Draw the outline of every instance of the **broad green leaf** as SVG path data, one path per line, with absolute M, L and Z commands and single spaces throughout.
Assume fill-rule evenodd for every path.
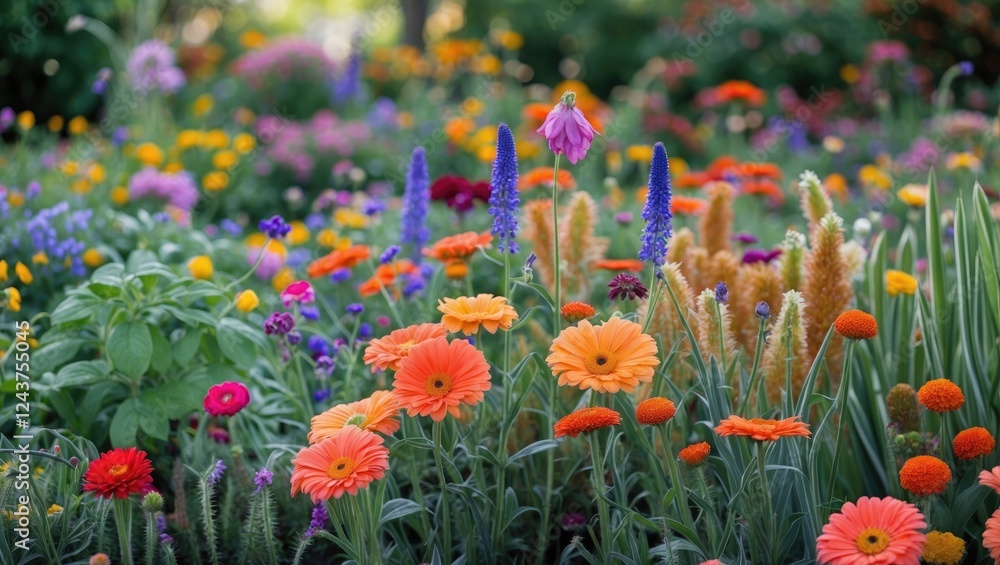
M 75 338 L 64 338 L 50 342 L 33 352 L 31 356 L 31 369 L 38 374 L 56 370 L 63 364 L 75 357 L 80 348 L 87 340 Z
M 66 388 L 76 386 L 89 385 L 104 381 L 110 373 L 110 368 L 105 360 L 91 360 L 89 361 L 80 361 L 63 366 L 56 375 L 54 384 L 60 388 Z
M 412 500 L 397 498 L 386 502 L 383 506 L 379 521 L 379 525 L 383 525 L 387 522 L 409 515 L 424 511 L 422 506 Z
M 133 378 L 139 378 L 149 369 L 153 352 L 152 338 L 148 327 L 145 323 L 132 321 L 120 324 L 115 326 L 110 333 L 106 347 L 106 351 L 110 360 L 116 369 Z
M 241 321 L 231 318 L 225 318 L 218 323 L 217 338 L 219 347 L 225 357 L 229 359 L 241 367 L 247 369 L 253 366 L 257 358 L 257 348 L 252 335 L 257 331 Z
M 153 325 L 148 325 L 152 341 L 153 351 L 150 366 L 156 371 L 164 374 L 171 368 L 172 364 L 171 346 L 169 341 L 164 337 L 160 329 Z
M 131 398 L 121 403 L 112 419 L 110 426 L 110 438 L 114 447 L 123 447 L 135 445 L 136 441 L 136 436 L 139 425 L 139 414 L 141 405 L 138 399 Z

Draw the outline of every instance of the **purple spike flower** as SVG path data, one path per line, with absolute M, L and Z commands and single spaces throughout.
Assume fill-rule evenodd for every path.
M 213 485 L 217 484 L 222 477 L 226 469 L 226 467 L 221 460 L 217 460 L 211 472 L 208 477 L 209 484 Z
M 420 250 L 430 237 L 429 230 L 426 225 L 430 199 L 429 190 L 429 177 L 425 151 L 423 147 L 416 147 L 413 152 L 407 176 L 401 214 L 401 242 L 411 244 L 414 258 L 419 258 Z
M 379 259 L 381 264 L 386 264 L 393 260 L 400 251 L 400 247 L 397 245 L 389 245 L 384 251 L 381 255 Z
M 271 485 L 273 478 L 273 474 L 274 473 L 263 467 L 255 473 L 254 481 L 257 486 L 256 492 L 260 492 L 265 486 Z
M 498 128 L 496 152 L 491 181 L 491 192 L 489 200 L 489 212 L 494 218 L 492 233 L 498 237 L 498 250 L 515 255 L 518 251 L 516 239 L 518 224 L 517 216 L 519 203 L 518 176 L 518 165 L 514 138 L 507 124 L 501 123 Z
M 326 508 L 324 503 L 319 503 L 313 509 L 311 515 L 311 521 L 309 527 L 303 536 L 307 538 L 310 537 L 320 530 L 325 528 L 329 520 Z
M 673 216 L 670 210 L 671 200 L 671 191 L 668 158 L 663 144 L 658 142 L 654 147 L 649 176 L 649 188 L 647 200 L 641 216 L 647 222 L 642 234 L 642 246 L 638 255 L 639 260 L 651 262 L 658 273 L 665 260 L 667 249 L 667 242 L 671 235 L 672 226 L 671 221 Z
M 715 288 L 715 301 L 719 303 L 723 303 L 728 302 L 729 297 L 729 293 L 728 288 L 725 282 L 718 282 Z

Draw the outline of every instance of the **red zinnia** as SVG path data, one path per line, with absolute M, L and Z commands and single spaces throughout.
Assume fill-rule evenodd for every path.
M 203 402 L 204 409 L 213 416 L 233 416 L 249 404 L 250 400 L 250 393 L 246 386 L 241 383 L 233 381 L 227 381 L 210 388 Z
M 94 491 L 96 496 L 107 498 L 126 498 L 132 494 L 141 494 L 152 490 L 152 465 L 145 452 L 132 447 L 127 449 L 118 448 L 103 454 L 96 460 L 92 461 L 83 478 L 84 483 L 83 491 Z

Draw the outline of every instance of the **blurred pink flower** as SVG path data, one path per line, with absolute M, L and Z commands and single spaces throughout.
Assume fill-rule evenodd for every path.
M 281 292 L 281 300 L 284 307 L 286 308 L 290 307 L 292 303 L 309 304 L 315 302 L 315 294 L 312 285 L 307 281 L 300 280 L 290 284 Z

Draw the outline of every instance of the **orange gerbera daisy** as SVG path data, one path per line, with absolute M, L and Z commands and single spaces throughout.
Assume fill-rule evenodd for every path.
M 832 515 L 817 540 L 817 558 L 819 562 L 830 565 L 919 565 L 926 538 L 922 530 L 927 526 L 923 516 L 915 506 L 891 497 L 879 498 L 861 497 L 856 503 L 846 502 L 840 512 Z
M 718 104 L 724 104 L 736 101 L 741 102 L 749 106 L 760 106 L 764 104 L 766 100 L 766 95 L 764 91 L 750 83 L 746 81 L 738 80 L 731 80 L 723 83 L 713 89 L 713 94 L 712 99 Z
M 391 333 L 381 338 L 373 339 L 365 350 L 364 359 L 364 364 L 370 364 L 373 373 L 377 370 L 398 370 L 400 361 L 407 356 L 411 348 L 430 339 L 447 336 L 442 324 L 432 323 L 425 323 L 410 326 L 392 331 Z
M 965 400 L 964 395 L 960 387 L 948 379 L 941 378 L 931 380 L 924 384 L 918 391 L 918 399 L 921 405 L 930 410 L 939 413 L 949 412 L 957 410 L 963 406 Z
M 773 205 L 784 201 L 785 197 L 784 193 L 779 185 L 770 179 L 764 178 L 762 179 L 749 179 L 742 182 L 740 186 L 742 194 L 754 194 L 766 196 Z
M 522 108 L 522 117 L 531 124 L 531 129 L 535 129 L 543 123 L 548 114 L 552 110 L 552 105 L 548 103 L 540 103 L 536 102 L 527 104 Z
M 320 414 L 313 417 L 311 421 L 311 429 L 307 438 L 310 444 L 316 443 L 328 438 L 335 436 L 348 426 L 353 426 L 370 431 L 390 435 L 399 429 L 397 400 L 391 391 L 378 390 L 374 392 L 370 397 L 356 402 L 335 406 Z
M 635 415 L 638 423 L 644 425 L 657 425 L 665 423 L 672 419 L 676 412 L 676 408 L 673 402 L 668 399 L 661 397 L 652 397 L 638 404 Z
M 448 413 L 455 417 L 460 417 L 459 404 L 475 405 L 484 399 L 484 392 L 491 388 L 489 366 L 482 352 L 462 338 L 449 342 L 444 336 L 429 340 L 414 348 L 401 362 L 393 383 L 394 391 L 401 407 L 405 407 L 409 415 L 429 415 L 435 421 L 442 421 Z
M 639 382 L 650 382 L 659 363 L 656 344 L 652 337 L 643 333 L 640 324 L 618 317 L 614 317 L 599 326 L 594 326 L 587 320 L 581 320 L 577 326 L 564 329 L 551 345 L 550 354 L 546 360 L 554 375 L 559 377 L 558 384 L 576 386 L 582 389 L 592 389 L 599 393 L 624 391 L 632 394 Z
M 408 259 L 403 259 L 386 264 L 379 265 L 375 270 L 374 274 L 367 280 L 358 286 L 359 293 L 362 298 L 366 298 L 379 293 L 383 287 L 389 286 L 395 283 L 399 275 L 407 275 L 419 272 L 419 268 L 413 262 Z
M 965 460 L 969 460 L 992 453 L 996 446 L 996 442 L 993 436 L 986 428 L 980 427 L 972 427 L 961 431 L 956 435 L 953 441 L 953 452 L 958 459 Z
M 734 157 L 730 155 L 723 155 L 712 161 L 706 169 L 712 180 L 725 180 L 726 174 L 737 169 L 741 163 Z
M 981 471 L 978 477 L 978 483 L 983 486 L 989 487 L 999 494 L 1000 494 L 1000 466 L 997 466 L 988 471 L 985 470 Z
M 942 493 L 952 478 L 952 473 L 948 465 L 939 458 L 928 455 L 920 455 L 911 458 L 904 463 L 899 472 L 900 484 L 907 491 L 917 496 L 927 496 Z
M 637 259 L 602 259 L 595 261 L 591 264 L 593 268 L 621 272 L 639 272 L 643 271 L 645 267 L 645 263 Z
M 688 446 L 682 449 L 678 454 L 678 458 L 683 462 L 690 467 L 696 467 L 702 465 L 712 451 L 709 442 L 700 442 Z
M 867 313 L 857 309 L 853 309 L 841 313 L 836 319 L 834 323 L 834 329 L 842 336 L 848 339 L 857 340 L 869 339 L 873 338 L 877 335 L 878 329 L 877 323 L 874 317 Z
M 481 327 L 493 335 L 498 329 L 509 330 L 514 320 L 518 320 L 518 315 L 514 308 L 508 304 L 505 297 L 488 294 L 480 294 L 474 297 L 445 298 L 439 301 L 438 310 L 443 314 L 441 323 L 449 332 L 456 333 L 460 331 L 467 335 L 471 335 L 477 332 Z
M 456 259 L 464 259 L 474 254 L 477 250 L 489 247 L 493 239 L 493 235 L 487 232 L 481 234 L 472 231 L 445 237 L 436 242 L 433 246 L 422 250 L 423 255 L 444 262 Z
M 799 421 L 797 416 L 780 420 L 755 418 L 748 420 L 736 415 L 732 415 L 722 421 L 714 430 L 721 436 L 739 436 L 748 437 L 756 441 L 774 441 L 782 437 L 796 436 L 809 437 L 810 433 L 807 424 Z
M 307 268 L 308 277 L 315 278 L 326 276 L 342 268 L 351 268 L 363 261 L 367 260 L 371 255 L 369 247 L 365 245 L 356 245 L 342 250 L 335 250 L 309 264 Z
M 616 411 L 605 407 L 594 407 L 579 409 L 557 421 L 554 426 L 555 437 L 571 436 L 575 438 L 581 433 L 594 431 L 606 427 L 621 424 L 620 414 Z
M 993 513 L 993 514 L 986 522 L 982 540 L 984 548 L 990 551 L 990 556 L 996 562 L 1000 562 L 1000 508 Z
M 383 478 L 388 467 L 389 450 L 383 445 L 383 438 L 370 431 L 349 425 L 334 437 L 328 438 L 301 450 L 292 461 L 291 492 L 292 497 L 301 492 L 309 494 L 314 504 L 333 498 L 340 498 L 345 492 L 353 496 L 372 482 Z
M 749 177 L 765 177 L 777 180 L 781 178 L 782 174 L 780 169 L 777 165 L 772 163 L 744 162 L 739 166 L 739 171 L 742 176 Z
M 528 190 L 539 187 L 551 189 L 553 181 L 553 171 L 552 167 L 537 167 L 519 176 L 518 189 L 522 191 Z M 559 172 L 559 177 L 558 184 L 561 189 L 572 189 L 577 186 L 571 173 L 563 168 Z
M 571 302 L 564 305 L 561 309 L 561 315 L 568 323 L 575 323 L 588 318 L 593 317 L 596 313 L 595 309 L 590 305 L 582 302 Z
M 670 208 L 672 213 L 682 215 L 697 215 L 702 213 L 707 209 L 708 205 L 707 201 L 701 198 L 687 197 L 682 195 L 674 194 L 671 198 Z

